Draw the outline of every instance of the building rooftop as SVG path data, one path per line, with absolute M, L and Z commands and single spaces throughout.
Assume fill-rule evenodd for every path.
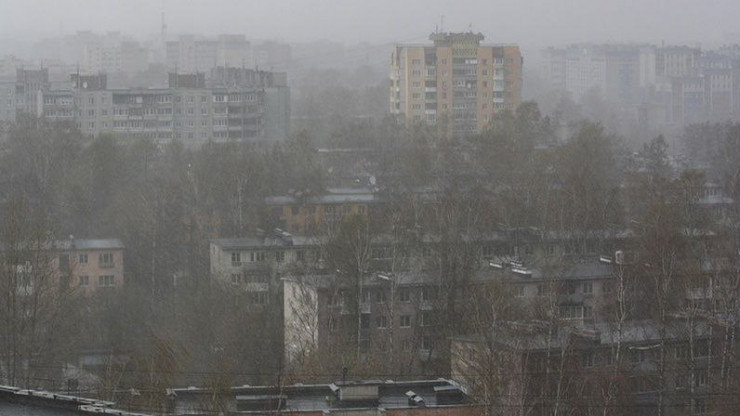
M 124 245 L 120 239 L 70 239 L 66 240 L 61 240 L 51 243 L 55 249 L 64 250 L 70 250 L 74 249 L 79 250 L 94 250 L 117 249 L 121 249 L 125 248 Z
M 460 406 L 472 405 L 472 403 L 455 382 L 443 379 L 436 380 L 406 381 L 378 380 L 324 384 L 298 384 L 280 387 L 264 386 L 244 386 L 231 388 L 232 397 L 226 405 L 230 410 L 247 413 L 283 410 L 287 412 L 330 412 L 336 410 L 405 409 L 415 409 L 421 407 Z M 210 389 L 190 387 L 181 389 L 170 389 L 170 395 L 176 399 L 172 414 L 181 415 L 197 412 L 202 401 L 212 393 Z
M 74 416 L 97 415 L 140 416 L 148 416 L 140 413 L 133 413 L 113 408 L 115 403 L 76 396 L 35 390 L 29 390 L 8 386 L 0 386 L 0 415 L 5 416 Z
M 212 244 L 224 250 L 239 250 L 256 248 L 263 249 L 293 247 L 315 247 L 325 243 L 325 239 L 320 237 L 313 237 L 295 236 L 284 232 L 284 235 L 278 236 L 252 237 L 230 238 L 218 239 L 212 240 Z
M 495 344 L 524 351 L 546 350 L 552 348 L 560 348 L 569 338 L 574 336 L 586 341 L 590 341 L 592 346 L 599 347 L 607 347 L 619 342 L 632 346 L 643 346 L 652 345 L 661 340 L 659 330 L 655 323 L 649 320 L 626 321 L 621 328 L 621 336 L 616 325 L 612 323 L 564 326 L 556 330 L 549 341 L 547 324 L 543 322 L 515 322 L 492 329 L 493 334 L 492 339 Z M 685 325 L 679 325 L 677 329 L 668 324 L 666 331 L 666 339 L 670 342 L 674 340 L 684 340 L 687 335 Z M 703 323 L 699 323 L 693 329 L 695 338 L 703 338 L 709 335 L 709 326 Z M 477 335 L 454 337 L 454 339 L 471 342 L 484 342 L 484 337 Z
M 525 264 L 510 258 L 498 258 L 490 261 L 488 272 L 481 271 L 479 279 L 483 279 L 487 275 L 498 273 L 510 279 L 515 282 L 528 281 L 554 280 L 558 281 L 581 280 L 607 279 L 612 277 L 612 263 L 602 261 L 598 258 L 585 258 L 557 266 L 545 267 Z

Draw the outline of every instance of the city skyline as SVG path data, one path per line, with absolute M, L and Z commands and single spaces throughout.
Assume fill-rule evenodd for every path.
M 384 0 L 366 3 L 325 0 L 270 3 L 222 0 L 214 2 L 197 1 L 180 4 L 171 0 L 148 2 L 139 0 L 113 1 L 72 0 L 61 3 L 38 0 L 27 2 L 11 0 L 5 9 L 4 30 L 0 31 L 2 53 L 12 53 L 11 44 L 29 44 L 41 38 L 69 34 L 84 30 L 98 32 L 117 31 L 141 37 L 160 34 L 163 11 L 168 34 L 199 33 L 210 35 L 221 33 L 242 33 L 251 39 L 273 39 L 289 42 L 332 40 L 344 42 L 406 43 L 426 41 L 429 34 L 437 29 L 457 32 L 467 30 L 484 33 L 489 41 L 521 44 L 524 49 L 586 41 L 595 42 L 661 42 L 709 45 L 732 42 L 738 35 L 733 18 L 740 10 L 740 3 L 727 0 L 714 0 L 701 4 L 685 0 L 674 1 L 658 0 L 647 3 L 630 1 L 615 2 L 575 0 L 565 4 L 541 0 L 516 1 L 506 0 L 494 4 L 475 0 L 456 2 L 437 0 L 423 2 L 416 0 L 399 3 Z

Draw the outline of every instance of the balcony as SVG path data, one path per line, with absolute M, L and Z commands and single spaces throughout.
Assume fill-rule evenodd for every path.
M 105 269 L 114 268 L 115 266 L 116 265 L 112 262 L 107 262 L 109 263 L 99 263 L 99 268 Z

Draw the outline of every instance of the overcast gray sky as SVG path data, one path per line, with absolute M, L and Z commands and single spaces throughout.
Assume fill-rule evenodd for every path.
M 740 11 L 740 0 L 291 0 L 1 0 L 0 5 L 0 35 L 5 44 L 12 39 L 27 40 L 38 35 L 49 36 L 71 33 L 77 30 L 119 31 L 140 36 L 159 32 L 160 14 L 164 9 L 170 33 L 243 33 L 253 39 L 275 39 L 292 42 L 326 39 L 353 43 L 361 41 L 376 42 L 401 42 L 424 41 L 444 14 L 444 29 L 451 31 L 467 30 L 470 24 L 473 30 L 482 32 L 490 42 L 512 42 L 536 46 L 584 41 L 601 42 L 640 41 L 678 43 L 722 43 L 727 34 L 740 32 L 737 21 Z

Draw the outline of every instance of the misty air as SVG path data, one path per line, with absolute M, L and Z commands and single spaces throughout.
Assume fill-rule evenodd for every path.
M 740 3 L 734 0 L 670 1 L 428 0 L 424 1 L 258 0 L 6 0 L 0 7 L 0 416 L 667 416 L 740 414 L 740 117 Z

